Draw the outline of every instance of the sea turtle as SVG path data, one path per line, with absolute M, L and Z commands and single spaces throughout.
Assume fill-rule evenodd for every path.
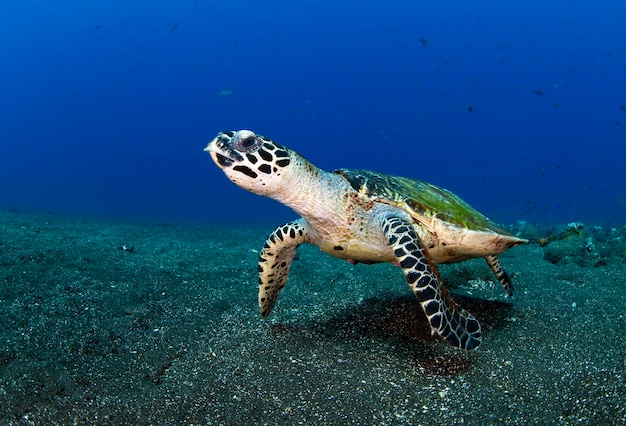
M 445 289 L 435 264 L 455 262 L 483 256 L 508 295 L 512 295 L 513 286 L 496 255 L 527 240 L 510 235 L 451 192 L 422 181 L 363 170 L 338 169 L 330 173 L 319 169 L 297 153 L 249 130 L 220 132 L 205 148 L 215 163 L 233 183 L 256 194 L 272 198 L 294 210 L 302 218 L 277 227 L 269 236 L 260 254 L 259 265 L 259 302 L 262 318 L 267 317 L 286 282 L 291 264 L 298 245 L 305 243 L 316 245 L 321 251 L 353 263 L 391 262 L 402 268 L 405 278 L 425 313 L 432 331 L 456 347 L 470 350 L 478 347 L 481 341 L 481 325 L 471 314 L 454 303 Z

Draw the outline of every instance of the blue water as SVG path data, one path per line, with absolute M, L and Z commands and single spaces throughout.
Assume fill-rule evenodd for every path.
M 0 6 L 0 207 L 110 217 L 253 223 L 278 222 L 294 217 L 286 208 L 242 191 L 227 180 L 201 149 L 221 130 L 249 128 L 296 150 L 324 169 L 343 167 L 366 168 L 425 180 L 451 189 L 494 220 L 507 224 L 519 220 L 562 223 L 577 220 L 615 224 L 626 224 L 626 3 L 622 1 L 529 1 L 525 2 L 407 1 L 129 1 L 111 0 L 104 2 L 3 0 Z

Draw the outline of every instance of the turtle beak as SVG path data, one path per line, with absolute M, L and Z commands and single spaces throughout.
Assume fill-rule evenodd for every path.
M 221 168 L 230 167 L 236 161 L 242 160 L 241 155 L 231 149 L 230 144 L 232 137 L 222 132 L 208 144 L 204 151 L 209 153 L 216 165 Z
M 222 168 L 231 166 L 234 161 L 227 156 L 224 152 L 220 150 L 214 145 L 211 143 L 203 150 L 208 152 L 212 159 L 218 166 Z

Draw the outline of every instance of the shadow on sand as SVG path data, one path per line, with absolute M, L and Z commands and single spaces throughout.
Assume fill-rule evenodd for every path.
M 292 324 L 275 324 L 271 326 L 272 333 L 279 334 L 293 333 L 307 339 L 331 340 L 350 345 L 362 340 L 375 341 L 379 348 L 392 353 L 399 358 L 413 362 L 415 366 L 427 372 L 440 375 L 456 374 L 472 369 L 474 358 L 471 352 L 456 349 L 449 346 L 442 340 L 432 335 L 426 317 L 413 296 L 382 295 L 378 297 L 365 299 L 358 305 L 352 306 L 341 311 L 324 321 L 316 321 L 302 327 Z M 512 304 L 499 301 L 489 301 L 455 294 L 453 299 L 480 320 L 483 332 L 483 341 L 489 338 L 489 331 L 503 326 Z

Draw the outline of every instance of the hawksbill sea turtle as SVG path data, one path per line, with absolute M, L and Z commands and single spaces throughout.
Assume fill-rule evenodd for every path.
M 353 263 L 369 263 L 390 262 L 402 268 L 406 280 L 426 315 L 432 331 L 457 348 L 474 349 L 481 344 L 481 327 L 477 320 L 453 301 L 445 289 L 436 264 L 456 262 L 483 256 L 508 295 L 513 293 L 512 282 L 495 255 L 528 241 L 509 234 L 451 192 L 422 181 L 363 170 L 341 169 L 329 172 L 319 169 L 297 153 L 249 130 L 220 132 L 206 147 L 216 165 L 238 186 L 259 195 L 270 197 L 294 210 L 301 218 L 277 227 L 269 236 L 260 254 L 259 265 L 259 302 L 262 318 L 268 316 L 287 280 L 291 264 L 298 246 L 305 243 L 316 245 L 321 251 Z

